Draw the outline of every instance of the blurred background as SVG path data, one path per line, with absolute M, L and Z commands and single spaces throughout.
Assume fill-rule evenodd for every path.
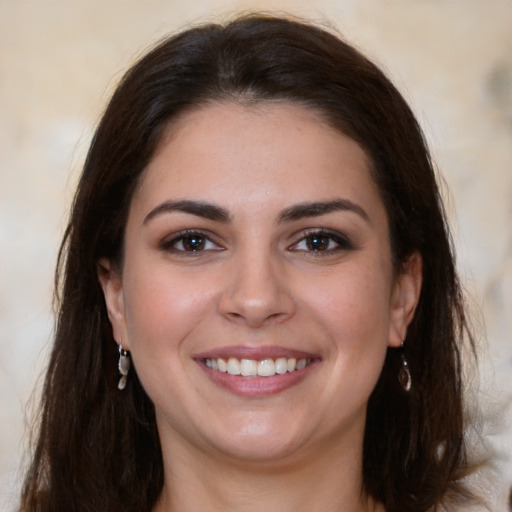
M 166 0 L 32 0 L 0 0 L 0 512 L 14 510 L 21 481 L 23 458 L 27 445 L 27 402 L 40 382 L 52 335 L 52 281 L 56 258 L 76 180 L 95 126 L 113 88 L 132 61 L 163 35 L 197 22 L 224 20 L 235 12 L 259 10 L 287 12 L 335 27 L 351 42 L 384 68 L 408 100 L 422 125 L 445 183 L 444 190 L 458 254 L 458 265 L 469 297 L 481 346 L 480 400 L 483 412 L 483 432 L 495 450 L 497 473 L 485 488 L 495 512 L 506 512 L 508 490 L 512 484 L 512 205 L 512 0 Z

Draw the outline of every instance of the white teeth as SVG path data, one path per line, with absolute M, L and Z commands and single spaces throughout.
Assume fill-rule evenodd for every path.
M 265 377 L 275 375 L 275 365 L 273 360 L 271 359 L 265 359 L 258 362 L 258 375 L 261 376 Z
M 227 372 L 227 363 L 224 359 L 220 358 L 218 359 L 217 360 L 218 366 L 218 370 L 225 373 Z
M 257 362 L 253 360 L 243 359 L 241 361 L 240 368 L 240 372 L 242 376 L 252 376 L 257 374 Z
M 238 360 L 234 358 L 229 358 L 227 365 L 227 373 L 231 374 L 232 375 L 240 375 L 240 364 Z
M 278 374 L 285 374 L 288 370 L 288 362 L 286 358 L 278 358 L 275 362 L 275 372 Z
M 311 363 L 311 359 L 302 358 L 297 361 L 296 358 L 290 358 L 280 357 L 275 360 L 271 359 L 256 360 L 246 359 L 239 360 L 231 356 L 227 361 L 223 358 L 213 359 L 204 359 L 205 365 L 213 370 L 231 374 L 232 375 L 240 375 L 244 377 L 258 376 L 263 377 L 269 377 L 277 374 L 282 375 L 288 372 L 292 372 L 302 370 Z
M 297 361 L 296 368 L 296 370 L 300 370 L 306 367 L 307 363 L 306 359 L 299 359 L 301 360 Z

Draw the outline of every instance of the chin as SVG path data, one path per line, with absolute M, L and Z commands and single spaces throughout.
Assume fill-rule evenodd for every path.
M 217 431 L 218 435 L 210 431 L 206 443 L 230 458 L 248 462 L 266 464 L 279 461 L 283 462 L 299 458 L 309 451 L 307 445 L 312 433 L 296 431 L 293 427 L 299 423 L 296 419 L 292 424 L 278 423 L 270 421 L 263 421 L 246 421 L 231 428 L 223 426 Z

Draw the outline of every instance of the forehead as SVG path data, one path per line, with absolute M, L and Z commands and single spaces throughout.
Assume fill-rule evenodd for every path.
M 318 113 L 304 107 L 284 102 L 261 102 L 253 105 L 226 102 L 208 104 L 185 113 L 167 127 L 157 150 L 143 174 L 134 198 L 135 202 L 150 196 L 153 202 L 182 198 L 193 193 L 195 199 L 210 201 L 214 199 L 249 207 L 249 202 L 265 204 L 271 199 L 285 208 L 287 199 L 297 202 L 314 200 L 329 200 L 340 194 L 347 194 L 360 201 L 379 200 L 377 188 L 370 174 L 370 162 L 364 150 L 354 141 L 326 123 Z

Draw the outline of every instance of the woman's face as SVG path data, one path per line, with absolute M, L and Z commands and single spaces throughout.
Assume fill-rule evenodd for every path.
M 369 162 L 360 145 L 326 125 L 310 110 L 284 103 L 264 103 L 256 106 L 222 103 L 205 106 L 180 118 L 168 130 L 134 194 L 126 227 L 124 264 L 118 272 L 105 261 L 101 279 L 116 340 L 131 352 L 136 371 L 155 408 L 162 446 L 253 460 L 280 460 L 334 451 L 351 446 L 361 446 L 367 402 L 380 374 L 387 348 L 401 345 L 420 290 L 420 261 L 414 257 L 402 275 L 393 277 L 386 212 L 369 170 Z

